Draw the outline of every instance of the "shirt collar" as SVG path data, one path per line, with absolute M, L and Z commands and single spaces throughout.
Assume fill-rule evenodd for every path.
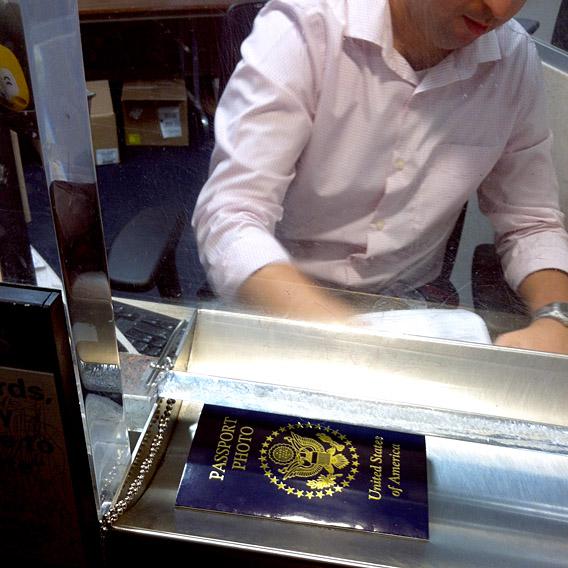
M 454 82 L 467 80 L 474 76 L 480 64 L 488 62 L 500 60 L 502 56 L 501 49 L 496 31 L 494 30 L 486 34 L 467 46 L 450 54 L 447 58 L 431 69 L 417 89 L 418 92 L 444 86 Z
M 389 0 L 349 0 L 346 2 L 347 10 L 346 27 L 345 36 L 367 41 L 382 47 L 385 57 L 390 58 L 394 51 L 392 26 Z M 500 46 L 496 31 L 491 31 L 465 47 L 454 52 L 450 57 L 454 66 L 459 67 L 462 72 L 468 75 L 473 74 L 477 65 L 481 63 L 500 60 L 502 55 Z
M 349 0 L 345 2 L 347 9 L 346 28 L 345 36 L 353 38 L 368 41 L 384 47 L 384 40 L 389 38 L 384 37 L 384 28 L 387 27 L 390 34 L 390 43 L 392 46 L 392 33 L 388 0 Z
M 474 65 L 482 63 L 500 60 L 502 57 L 501 47 L 495 30 L 492 31 L 482 36 L 475 41 L 460 50 L 454 52 L 458 61 L 465 64 Z

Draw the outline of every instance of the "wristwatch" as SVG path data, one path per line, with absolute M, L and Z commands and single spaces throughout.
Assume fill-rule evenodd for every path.
M 533 321 L 537 319 L 544 318 L 549 318 L 554 319 L 559 322 L 568 328 L 568 303 L 564 302 L 554 302 L 545 305 L 536 311 L 533 316 Z

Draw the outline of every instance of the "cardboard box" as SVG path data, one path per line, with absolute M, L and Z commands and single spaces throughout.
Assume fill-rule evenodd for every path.
M 127 145 L 185 146 L 189 144 L 187 94 L 184 80 L 174 80 L 125 82 L 122 91 L 122 101 L 125 141 Z
M 87 90 L 94 95 L 90 99 L 90 118 L 93 148 L 95 156 L 96 165 L 113 164 L 119 163 L 119 148 L 116 121 L 116 117 L 113 108 L 110 90 L 108 81 L 104 80 L 87 82 Z

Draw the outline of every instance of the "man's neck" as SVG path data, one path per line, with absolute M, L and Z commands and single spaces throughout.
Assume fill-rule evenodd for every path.
M 424 32 L 424 26 L 421 26 L 419 22 L 414 22 L 412 16 L 408 11 L 408 7 L 405 2 L 394 0 L 389 0 L 391 13 L 394 48 L 404 57 L 415 71 L 423 70 L 435 66 L 449 55 L 451 51 L 441 49 L 434 46 L 428 41 L 428 37 Z

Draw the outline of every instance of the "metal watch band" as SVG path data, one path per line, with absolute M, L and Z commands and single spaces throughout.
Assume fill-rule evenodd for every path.
M 542 307 L 535 312 L 533 316 L 533 320 L 544 318 L 550 318 L 560 322 L 565 326 L 568 327 L 568 303 L 564 302 L 553 302 Z

